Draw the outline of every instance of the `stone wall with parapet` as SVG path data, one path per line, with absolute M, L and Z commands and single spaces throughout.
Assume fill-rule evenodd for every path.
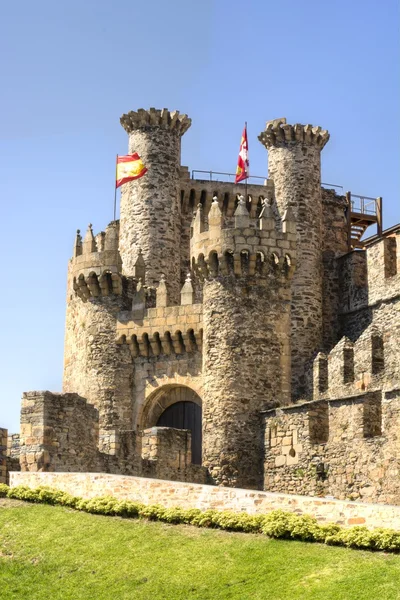
M 183 481 L 201 483 L 207 482 L 207 470 L 200 465 L 192 464 L 191 447 L 191 434 L 190 430 L 170 428 L 171 427 L 153 427 L 143 431 L 142 444 L 142 475 L 148 477 L 177 481 Z
M 166 427 L 148 429 L 141 435 L 133 431 L 110 432 L 107 443 L 112 453 L 105 453 L 98 450 L 99 442 L 98 410 L 76 394 L 56 394 L 48 392 L 28 392 L 23 395 L 21 415 L 20 458 L 22 471 L 79 472 L 83 471 L 117 473 L 128 475 L 139 475 L 143 473 L 153 477 L 176 480 L 205 482 L 207 475 L 205 468 L 192 464 L 190 432 Z M 4 463 L 4 479 L 11 467 Z M 5 432 L 5 449 L 7 444 L 7 436 Z
M 364 251 L 352 251 L 338 260 L 341 275 L 340 288 L 341 298 L 340 311 L 340 327 L 341 335 L 346 335 L 352 339 L 356 339 L 371 322 L 384 329 L 386 324 L 390 327 L 391 323 L 386 323 L 386 316 L 400 300 L 400 234 L 396 233 L 377 241 Z
M 158 504 L 167 508 L 178 507 L 185 509 L 196 508 L 204 511 L 209 509 L 224 510 L 254 514 L 265 514 L 273 510 L 281 509 L 299 514 L 309 514 L 315 516 L 320 523 L 334 522 L 343 526 L 364 525 L 370 528 L 384 527 L 400 530 L 400 507 L 387 505 L 335 500 L 328 498 L 272 493 L 262 491 L 226 488 L 190 483 L 166 481 L 137 477 L 129 477 L 105 474 L 81 473 L 11 473 L 10 480 L 11 486 L 24 485 L 33 489 L 39 486 L 48 486 L 87 499 L 106 495 L 110 495 L 122 500 L 129 500 L 146 504 Z
M 265 414 L 265 470 L 264 489 L 275 492 L 295 492 L 307 495 L 328 495 L 342 500 L 346 499 L 400 505 L 400 447 L 399 442 L 400 420 L 400 388 L 391 391 L 366 393 L 351 397 L 316 401 L 270 411 Z

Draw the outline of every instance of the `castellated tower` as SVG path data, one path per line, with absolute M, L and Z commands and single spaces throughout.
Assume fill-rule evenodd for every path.
M 121 124 L 129 135 L 129 153 L 138 152 L 148 170 L 146 176 L 122 186 L 120 213 L 120 249 L 123 275 L 133 275 L 136 261 L 141 250 L 146 267 L 145 276 L 146 285 L 153 286 L 159 283 L 162 273 L 170 284 L 169 295 L 172 303 L 178 303 L 180 288 L 180 251 L 181 211 L 179 193 L 179 177 L 181 137 L 191 125 L 191 120 L 185 115 L 180 115 L 178 111 L 171 112 L 166 109 L 158 110 L 152 108 L 147 111 L 140 108 L 137 112 L 131 111 L 121 117 Z
M 277 207 L 281 217 L 290 206 L 295 215 L 297 234 L 297 267 L 292 284 L 292 307 L 291 330 L 292 360 L 292 397 L 297 398 L 307 394 L 311 391 L 306 389 L 305 370 L 316 351 L 322 348 L 322 224 L 321 172 L 320 153 L 329 139 L 329 133 L 311 125 L 286 125 L 286 119 L 275 120 L 267 123 L 265 131 L 260 134 L 259 139 L 268 150 L 269 177 L 273 180 Z
M 213 202 L 206 229 L 200 204 L 192 225 L 191 252 L 192 268 L 199 277 L 203 287 L 203 465 L 207 468 L 215 484 L 256 489 L 262 486 L 263 437 L 260 411 L 290 401 L 290 349 L 289 345 L 290 309 L 290 280 L 294 269 L 296 240 L 295 227 L 290 209 L 285 213 L 282 223 L 282 231 L 277 231 L 271 207 L 266 200 L 259 219 L 251 219 L 242 197 L 235 212 L 233 221 L 223 217 L 216 198 Z
M 99 412 L 99 446 L 102 451 L 113 454 L 116 446 L 118 430 L 132 430 L 132 371 L 130 354 L 126 347 L 118 346 L 115 342 L 115 333 L 117 318 L 120 311 L 130 309 L 131 301 L 128 295 L 128 287 L 133 284 L 121 278 L 121 262 L 118 250 L 118 222 L 111 222 L 106 230 L 95 237 L 90 224 L 83 239 L 78 231 L 68 269 L 63 392 L 77 393 L 96 407 Z

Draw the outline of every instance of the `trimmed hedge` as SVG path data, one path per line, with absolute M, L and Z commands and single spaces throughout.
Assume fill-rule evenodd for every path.
M 11 488 L 4 484 L 0 484 L 0 496 L 32 502 L 64 506 L 89 513 L 127 518 L 142 518 L 174 524 L 189 524 L 199 527 L 218 528 L 223 530 L 264 534 L 271 538 L 290 539 L 344 546 L 359 549 L 396 552 L 400 551 L 400 533 L 394 530 L 379 528 L 372 531 L 363 526 L 344 528 L 336 524 L 319 524 L 314 517 L 307 515 L 300 515 L 276 509 L 265 515 L 252 515 L 227 511 L 169 508 L 158 505 L 147 505 L 127 500 L 119 500 L 111 496 L 98 497 L 88 500 L 73 496 L 68 493 L 46 487 L 40 487 L 33 489 L 23 486 Z

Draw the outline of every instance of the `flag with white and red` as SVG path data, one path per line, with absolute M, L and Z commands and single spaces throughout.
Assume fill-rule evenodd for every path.
M 249 176 L 249 164 L 248 151 L 247 128 L 247 123 L 243 130 L 241 141 L 236 172 L 235 183 L 238 183 L 248 178 Z

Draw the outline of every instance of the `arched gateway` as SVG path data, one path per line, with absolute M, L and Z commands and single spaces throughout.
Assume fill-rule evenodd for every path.
M 144 408 L 141 421 L 143 429 L 155 426 L 164 427 L 170 427 L 180 429 L 187 429 L 191 431 L 191 438 L 192 462 L 195 464 L 201 464 L 202 460 L 202 403 L 200 396 L 191 389 L 185 386 L 169 385 L 165 385 L 155 391 L 149 398 Z

